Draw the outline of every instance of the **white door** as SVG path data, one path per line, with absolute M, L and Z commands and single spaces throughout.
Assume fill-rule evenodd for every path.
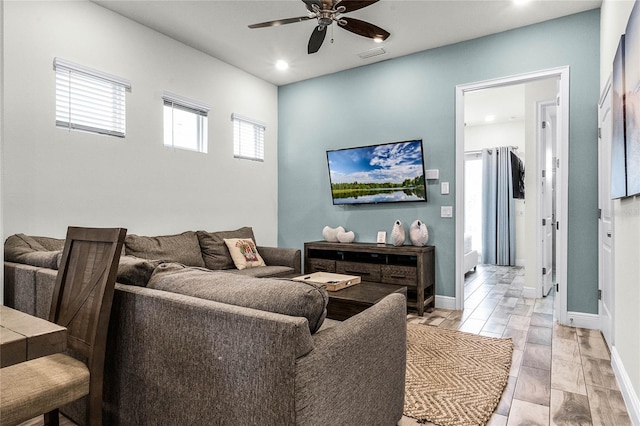
M 614 282 L 613 265 L 613 204 L 611 198 L 611 159 L 612 125 L 611 83 L 609 83 L 604 90 L 599 106 L 598 116 L 600 132 L 598 162 L 598 198 L 600 212 L 599 229 L 599 286 L 600 294 L 599 313 L 602 332 L 610 349 L 613 345 Z
M 542 252 L 542 267 L 541 271 L 543 296 L 547 296 L 553 285 L 553 241 L 554 223 L 553 198 L 554 196 L 553 185 L 554 162 L 556 126 L 556 106 L 555 102 L 546 102 L 540 104 L 540 111 L 539 116 L 541 120 L 539 124 L 539 130 L 541 131 L 540 146 L 540 158 L 542 167 L 541 174 L 541 214 L 542 220 L 540 233 Z

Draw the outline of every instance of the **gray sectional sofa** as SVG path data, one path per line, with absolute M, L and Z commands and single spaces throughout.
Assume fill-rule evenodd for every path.
M 406 305 L 403 295 L 392 294 L 367 310 L 343 322 L 325 321 L 327 298 L 326 289 L 311 284 L 281 278 L 300 274 L 300 250 L 257 247 L 267 266 L 240 270 L 234 268 L 223 238 L 254 238 L 250 227 L 234 231 L 214 232 L 190 231 L 177 235 L 154 237 L 128 235 L 119 268 L 108 337 L 104 389 L 104 425 L 394 425 L 401 419 L 403 407 L 406 354 Z M 64 245 L 63 240 L 17 234 L 5 241 L 4 304 L 40 317 L 47 318 L 57 271 L 58 253 Z M 83 407 L 81 403 L 65 407 L 62 411 L 78 423 L 83 424 Z

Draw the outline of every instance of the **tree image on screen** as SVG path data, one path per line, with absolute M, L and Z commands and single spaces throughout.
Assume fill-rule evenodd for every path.
M 357 204 L 410 201 L 426 201 L 426 195 L 422 144 L 420 140 L 410 141 L 332 151 L 327 152 L 331 184 L 332 195 L 334 204 Z

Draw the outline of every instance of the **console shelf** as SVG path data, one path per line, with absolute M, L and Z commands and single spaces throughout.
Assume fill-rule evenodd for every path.
M 360 276 L 362 281 L 407 286 L 407 306 L 416 310 L 421 317 L 426 308 L 433 308 L 435 300 L 434 246 L 427 246 L 421 247 L 405 245 L 397 247 L 392 245 L 369 243 L 332 243 L 324 241 L 304 243 L 304 268 L 305 274 L 316 272 L 331 272 Z

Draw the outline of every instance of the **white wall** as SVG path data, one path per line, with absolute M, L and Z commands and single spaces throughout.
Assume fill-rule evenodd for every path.
M 4 79 L 1 77 L 4 72 L 4 56 L 0 54 L 0 165 L 2 164 L 3 155 L 4 127 Z M 3 207 L 4 203 L 3 198 L 3 170 L 0 166 L 0 237 L 3 235 Z M 4 0 L 0 0 L 0 47 L 2 47 L 2 51 L 4 51 L 4 22 L 3 18 L 4 14 Z M 4 304 L 4 287 L 0 285 L 0 305 Z M 4 284 L 4 268 L 0 268 L 0 283 Z M 4 260 L 4 244 L 0 244 L 0 258 Z
M 191 229 L 222 230 L 248 225 L 254 227 L 258 244 L 277 245 L 277 87 L 88 1 L 59 1 L 25 2 L 4 2 L 4 90 L 5 121 L 2 162 L 4 237 L 17 232 L 63 237 L 68 225 L 91 226 L 124 226 L 132 233 L 154 235 L 176 233 Z M 55 78 L 52 65 L 55 56 L 125 78 L 132 82 L 132 91 L 127 94 L 127 135 L 124 139 L 63 130 L 55 127 Z M 165 148 L 163 144 L 161 91 L 169 91 L 210 105 L 208 154 Z M 235 112 L 266 123 L 265 162 L 234 159 L 230 115 Z
M 640 422 L 640 261 L 640 196 L 614 201 L 614 244 L 615 262 L 614 266 L 615 286 L 615 327 L 613 358 L 620 361 L 621 368 L 626 379 L 621 385 L 631 416 Z M 620 36 L 625 33 L 626 24 L 633 7 L 633 1 L 613 0 L 604 0 L 601 10 L 601 43 L 600 50 L 601 72 L 600 79 L 602 90 L 612 70 L 613 59 L 617 48 Z

